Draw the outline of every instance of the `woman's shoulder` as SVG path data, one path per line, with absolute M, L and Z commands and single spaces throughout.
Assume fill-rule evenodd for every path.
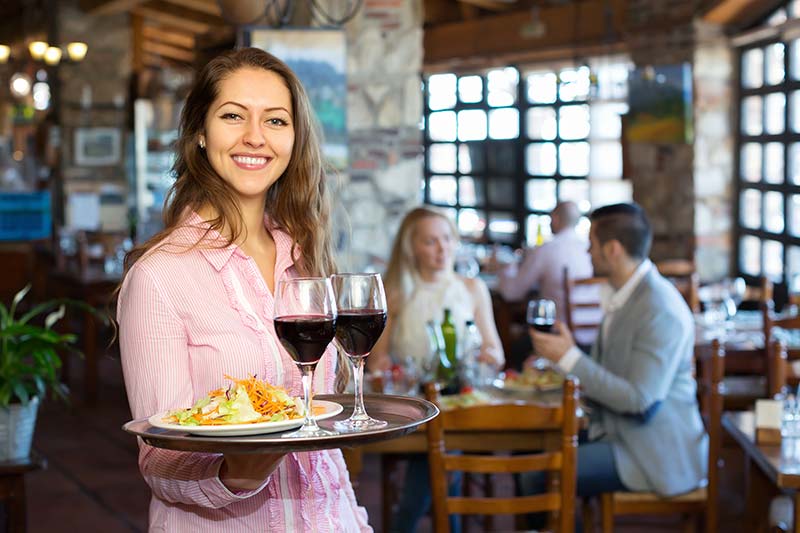
M 483 293 L 484 291 L 488 291 L 488 288 L 485 283 L 481 278 L 477 277 L 466 277 L 456 273 L 455 278 L 461 282 L 471 294 L 475 295 Z
M 175 275 L 185 276 L 186 267 L 198 258 L 202 247 L 194 241 L 188 240 L 186 233 L 180 230 L 176 230 L 154 245 L 140 256 L 131 268 L 130 273 L 145 271 L 152 274 Z

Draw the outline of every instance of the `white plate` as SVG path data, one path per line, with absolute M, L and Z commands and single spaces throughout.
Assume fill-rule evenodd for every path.
M 214 425 L 208 426 L 187 426 L 165 422 L 164 418 L 168 416 L 169 411 L 151 416 L 147 421 L 151 426 L 164 429 L 180 431 L 194 435 L 211 436 L 243 436 L 273 433 L 300 427 L 303 422 L 302 418 L 283 421 L 240 424 Z M 318 421 L 330 418 L 342 412 L 343 408 L 339 403 L 323 400 L 314 400 L 312 409 L 317 410 L 323 406 L 324 412 L 314 417 Z

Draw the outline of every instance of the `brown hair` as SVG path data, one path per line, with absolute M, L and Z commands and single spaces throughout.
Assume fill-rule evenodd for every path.
M 293 239 L 292 255 L 301 274 L 308 276 L 327 276 L 335 272 L 330 225 L 330 207 L 321 152 L 318 127 L 307 95 L 299 79 L 286 64 L 271 54 L 257 48 L 245 48 L 227 52 L 212 59 L 201 71 L 188 95 L 180 117 L 179 136 L 175 146 L 176 158 L 172 171 L 177 179 L 167 194 L 163 214 L 164 229 L 128 253 L 125 259 L 125 275 L 143 255 L 161 245 L 173 231 L 184 224 L 188 213 L 209 204 L 218 216 L 209 222 L 210 228 L 219 232 L 228 231 L 227 242 L 214 241 L 213 246 L 225 247 L 237 241 L 246 230 L 234 191 L 215 171 L 198 144 L 210 106 L 218 96 L 220 83 L 240 69 L 253 68 L 273 72 L 281 77 L 289 90 L 291 97 L 295 139 L 290 160 L 282 176 L 268 189 L 265 208 L 273 224 L 287 232 Z M 349 365 L 340 353 L 335 386 L 339 393 L 343 390 L 349 375 Z M 191 247 L 199 246 L 206 235 Z
M 188 95 L 181 115 L 175 161 L 172 170 L 177 179 L 168 192 L 163 213 L 164 229 L 144 243 L 130 251 L 125 260 L 126 273 L 139 258 L 155 247 L 183 223 L 188 211 L 210 205 L 218 216 L 209 222 L 210 228 L 222 233 L 223 228 L 229 232 L 227 242 L 215 244 L 223 247 L 237 241 L 245 229 L 234 191 L 213 169 L 204 151 L 198 147 L 200 135 L 204 133 L 205 122 L 210 105 L 218 96 L 220 83 L 238 70 L 245 68 L 263 69 L 277 74 L 283 79 L 291 95 L 295 138 L 290 160 L 284 174 L 269 188 L 265 207 L 273 223 L 288 233 L 294 239 L 293 257 L 298 246 L 300 250 L 297 265 L 303 275 L 327 276 L 335 271 L 330 234 L 330 209 L 320 147 L 318 128 L 305 90 L 296 76 L 285 63 L 265 51 L 254 48 L 245 48 L 227 52 L 214 58 L 202 69 Z
M 458 231 L 454 223 L 444 212 L 430 206 L 420 206 L 408 212 L 401 223 L 394 241 L 386 273 L 384 279 L 386 290 L 396 298 L 401 298 L 400 303 L 404 302 L 410 295 L 414 287 L 414 279 L 418 272 L 412 244 L 413 236 L 419 221 L 431 217 L 439 217 L 447 221 L 451 229 L 453 239 L 458 241 Z

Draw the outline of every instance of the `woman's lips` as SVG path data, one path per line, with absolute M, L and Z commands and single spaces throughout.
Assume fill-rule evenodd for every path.
M 259 156 L 233 156 L 232 159 L 238 168 L 246 170 L 260 170 L 266 167 L 271 160 L 270 158 Z

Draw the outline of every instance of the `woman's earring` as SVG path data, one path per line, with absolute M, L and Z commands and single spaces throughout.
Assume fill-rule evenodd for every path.
M 201 149 L 205 149 L 205 143 L 204 139 L 200 139 L 199 144 L 199 145 Z

